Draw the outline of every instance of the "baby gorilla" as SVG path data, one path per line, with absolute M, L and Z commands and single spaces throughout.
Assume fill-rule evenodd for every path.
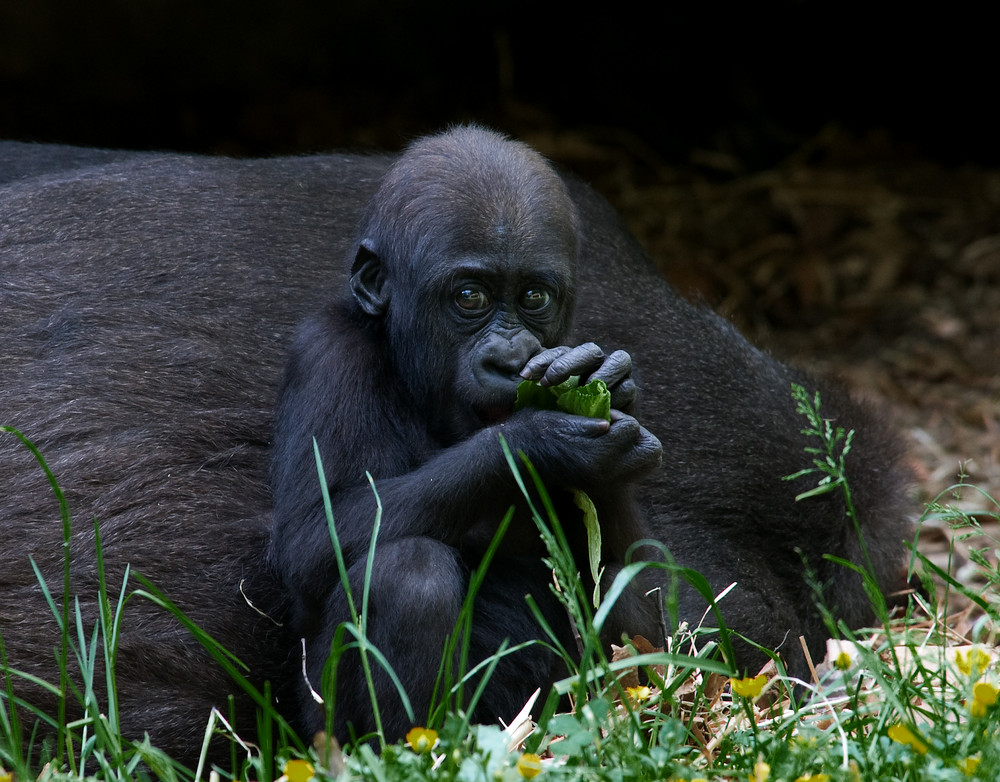
M 631 486 L 661 462 L 660 442 L 633 417 L 636 394 L 630 355 L 622 351 L 607 353 L 594 343 L 566 346 L 574 309 L 580 233 L 576 209 L 560 176 L 532 149 L 472 127 L 418 141 L 396 162 L 367 206 L 351 256 L 350 288 L 304 326 L 295 342 L 277 409 L 273 469 L 275 509 L 271 554 L 293 599 L 292 630 L 306 639 L 308 679 L 317 687 L 337 626 L 350 618 L 330 538 L 315 464 L 313 438 L 322 458 L 352 593 L 360 597 L 377 504 L 365 474 L 370 473 L 384 508 L 370 585 L 368 638 L 389 658 L 421 722 L 430 707 L 446 637 L 454 629 L 469 581 L 501 520 L 513 505 L 516 514 L 476 599 L 471 642 L 472 664 L 496 652 L 505 639 L 514 644 L 546 637 L 523 598 L 530 593 L 563 644 L 573 648 L 572 627 L 552 594 L 539 537 L 501 449 L 501 437 L 531 460 L 550 492 L 580 566 L 587 573 L 585 530 L 572 500 L 573 490 L 584 489 L 596 505 L 603 532 L 602 560 L 610 577 L 622 566 L 630 545 L 644 536 Z M 532 692 L 557 675 L 555 655 L 539 644 L 501 659 L 473 716 L 480 720 L 512 719 Z M 612 394 L 611 422 L 542 410 L 513 411 L 516 386 L 525 378 L 556 385 L 572 376 L 604 379 Z M 335 733 L 363 735 L 375 727 L 357 654 L 339 663 Z M 606 630 L 609 639 L 636 632 L 656 637 L 660 611 L 636 590 L 623 598 Z M 375 688 L 389 738 L 399 737 L 410 725 L 390 677 L 376 664 Z M 306 697 L 301 727 L 308 734 L 322 726 L 322 712 Z

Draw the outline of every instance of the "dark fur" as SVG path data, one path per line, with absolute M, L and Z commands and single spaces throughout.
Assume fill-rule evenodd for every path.
M 846 463 L 853 497 L 878 584 L 886 595 L 906 587 L 902 572 L 903 544 L 912 523 L 905 494 L 910 476 L 901 468 L 902 445 L 881 419 L 839 387 L 789 367 L 748 343 L 730 323 L 705 308 L 688 303 L 658 276 L 635 239 L 620 225 L 610 206 L 589 188 L 571 181 L 571 191 L 579 209 L 589 215 L 584 258 L 601 259 L 601 263 L 581 263 L 575 339 L 589 339 L 598 333 L 603 342 L 626 349 L 637 358 L 643 422 L 663 445 L 663 466 L 646 480 L 639 497 L 651 535 L 665 543 L 678 564 L 701 571 L 718 593 L 735 581 L 739 586 L 719 603 L 730 626 L 766 647 L 781 650 L 794 674 L 808 677 L 798 638 L 804 635 L 814 659 L 823 659 L 827 632 L 803 578 L 803 555 L 824 587 L 824 600 L 837 616 L 855 629 L 872 620 L 870 602 L 857 575 L 822 558 L 827 553 L 864 565 L 854 526 L 848 521 L 839 491 L 797 502 L 794 496 L 814 487 L 819 477 L 781 480 L 813 463 L 804 448 L 821 444 L 801 433 L 807 421 L 796 413 L 790 394 L 793 381 L 822 392 L 822 415 L 857 433 Z M 704 602 L 690 591 L 681 591 L 680 618 L 695 622 L 705 610 Z M 753 672 L 767 659 L 759 652 L 739 643 L 739 665 Z
M 526 410 L 510 415 L 521 370 L 543 348 L 564 344 L 572 314 L 578 231 L 574 206 L 557 174 L 528 148 L 470 128 L 419 142 L 392 168 L 366 211 L 350 255 L 354 296 L 344 289 L 318 318 L 310 320 L 296 341 L 277 414 L 274 467 L 275 521 L 271 551 L 295 604 L 291 627 L 307 639 L 310 679 L 317 688 L 336 626 L 350 618 L 340 586 L 314 465 L 313 437 L 323 458 L 337 527 L 355 595 L 360 595 L 376 503 L 364 474 L 371 472 L 384 509 L 373 586 L 369 637 L 386 655 L 408 692 L 418 723 L 426 721 L 446 636 L 455 626 L 469 578 L 508 507 L 525 505 L 501 450 L 500 437 L 530 458 L 551 491 L 579 557 L 580 571 L 587 574 L 585 531 L 566 489 L 586 489 L 603 520 L 603 558 L 613 573 L 624 563 L 627 549 L 644 535 L 631 495 L 631 483 L 659 462 L 659 443 L 629 415 L 609 425 L 550 411 Z M 573 643 L 567 618 L 551 598 L 537 530 L 522 507 L 506 537 L 477 604 L 473 633 L 474 663 L 497 650 L 509 634 L 516 641 L 544 638 L 522 596 L 532 593 L 565 646 Z M 535 687 L 553 679 L 554 654 L 539 646 L 504 659 L 492 676 L 476 716 L 481 720 L 513 719 Z M 340 737 L 375 729 L 358 660 L 341 664 L 335 728 Z M 400 738 L 410 726 L 387 675 L 375 671 L 387 734 Z M 608 636 L 618 641 L 621 630 L 654 633 L 660 620 L 623 600 L 624 613 Z M 455 293 L 479 285 L 497 301 L 486 313 L 468 316 L 455 304 Z M 596 358 L 592 365 L 567 357 L 557 383 L 571 375 L 617 370 L 616 361 Z M 607 378 L 618 408 L 630 413 L 634 389 L 626 371 Z M 517 307 L 521 291 L 551 290 L 550 304 L 536 313 Z M 313 732 L 322 726 L 323 713 L 305 697 L 304 726 Z M 489 410 L 510 418 L 491 424 Z
M 87 615 L 94 616 L 93 517 L 99 519 L 113 585 L 127 562 L 157 583 L 196 620 L 246 662 L 256 683 L 279 669 L 294 676 L 299 666 L 296 640 L 248 607 L 238 586 L 262 609 L 280 614 L 280 591 L 263 558 L 270 513 L 267 474 L 273 402 L 295 323 L 347 289 L 356 227 L 390 160 L 350 155 L 244 161 L 0 144 L 0 263 L 0 423 L 17 426 L 36 441 L 50 461 L 75 513 L 74 572 Z M 830 584 L 827 596 L 850 625 L 867 622 L 869 611 L 857 578 L 819 558 L 826 551 L 859 561 L 855 537 L 836 496 L 792 502 L 802 487 L 779 480 L 808 463 L 788 384 L 801 376 L 752 347 L 719 316 L 683 301 L 665 283 L 601 197 L 566 177 L 582 231 L 575 318 L 567 344 L 590 340 L 634 355 L 641 394 L 640 420 L 663 443 L 663 466 L 647 479 L 637 498 L 646 522 L 681 563 L 703 570 L 717 588 L 740 582 L 722 605 L 732 626 L 794 655 L 797 634 L 805 634 L 815 651 L 824 635 L 801 577 L 800 549 Z M 61 575 L 61 532 L 56 503 L 40 471 L 10 435 L 0 441 L 0 625 L 11 664 L 55 682 L 55 630 L 26 558 L 33 556 L 54 589 Z M 226 678 L 176 623 L 140 600 L 127 607 L 119 665 L 123 720 L 129 736 L 149 730 L 154 742 L 190 761 L 197 749 L 210 705 L 225 706 Z M 867 539 L 885 589 L 894 585 L 906 528 L 893 439 L 838 391 L 823 385 L 824 413 L 859 432 L 848 464 Z M 454 588 L 463 567 L 442 545 L 424 537 L 381 552 L 405 563 L 444 563 L 435 573 Z M 446 615 L 458 597 L 453 590 L 412 596 L 423 610 L 438 599 Z M 511 585 L 497 577 L 483 600 L 514 603 Z M 362 485 L 355 518 L 371 519 L 375 503 Z M 338 336 L 314 325 L 310 351 Z M 698 601 L 687 595 L 681 614 L 697 620 Z M 51 708 L 38 692 L 20 684 L 21 693 Z M 419 627 L 400 627 L 407 649 Z
M 118 587 L 126 562 L 148 577 L 249 666 L 250 679 L 261 686 L 267 669 L 287 654 L 293 640 L 275 640 L 282 632 L 246 604 L 239 587 L 261 609 L 275 614 L 277 590 L 262 558 L 271 517 L 267 465 L 277 384 L 293 326 L 317 301 L 317 282 L 332 274 L 331 248 L 343 243 L 384 165 L 377 159 L 334 157 L 252 162 L 126 154 L 106 165 L 104 152 L 0 144 L 0 173 L 14 170 L 6 162 L 37 158 L 44 173 L 33 178 L 25 172 L 0 192 L 0 422 L 21 429 L 44 453 L 64 489 L 75 518 L 73 551 L 74 585 L 89 621 L 94 619 L 95 583 L 93 519 L 100 521 L 110 585 Z M 148 729 L 156 743 L 186 761 L 196 757 L 211 705 L 224 709 L 231 682 L 177 623 L 146 602 L 135 598 L 126 608 L 119 660 L 122 720 L 128 735 L 138 738 Z M 54 592 L 61 591 L 61 530 L 58 507 L 40 469 L 10 434 L 0 436 L 0 626 L 11 665 L 59 683 L 53 661 L 56 631 L 27 559 L 33 556 Z M 54 714 L 53 701 L 23 683 L 17 690 Z M 239 729 L 253 734 L 253 712 L 242 711 Z M 340 197 L 357 205 L 352 211 L 331 209 Z M 51 171 L 57 161 L 69 161 L 66 172 Z

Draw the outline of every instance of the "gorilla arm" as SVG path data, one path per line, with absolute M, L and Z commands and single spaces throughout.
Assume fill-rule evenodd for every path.
M 659 462 L 659 442 L 631 416 L 615 411 L 612 423 L 551 411 L 521 410 L 500 423 L 481 428 L 458 442 L 445 447 L 428 436 L 425 423 L 427 411 L 415 410 L 391 369 L 375 336 L 332 309 L 306 326 L 293 351 L 277 416 L 279 452 L 275 461 L 276 526 L 271 549 L 292 590 L 320 599 L 339 583 L 318 483 L 312 441 L 315 436 L 329 485 L 336 529 L 348 566 L 365 557 L 377 508 L 364 472 L 372 473 L 383 509 L 380 540 L 424 535 L 456 548 L 470 528 L 482 521 L 492 530 L 519 495 L 499 442 L 502 434 L 514 452 L 522 451 L 531 460 L 549 488 L 583 488 L 599 502 Z M 561 372 L 603 377 L 621 391 L 621 398 L 634 396 L 634 384 L 623 373 L 622 357 L 615 353 L 606 363 L 593 347 L 555 352 L 562 357 Z M 626 546 L 642 535 L 636 530 L 620 530 Z M 525 371 L 533 374 L 544 361 L 531 361 Z

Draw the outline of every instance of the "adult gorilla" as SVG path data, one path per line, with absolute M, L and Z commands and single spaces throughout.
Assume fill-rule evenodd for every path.
M 285 658 L 296 639 L 282 637 L 279 587 L 264 557 L 271 515 L 268 469 L 276 392 L 294 325 L 320 302 L 319 294 L 389 159 L 343 156 L 247 161 L 2 143 L 0 152 L 0 264 L 0 423 L 16 427 L 36 442 L 55 472 L 75 517 L 71 550 L 74 586 L 88 628 L 97 620 L 93 520 L 99 521 L 109 590 L 119 589 L 126 564 L 145 575 L 246 665 L 248 678 L 257 686 L 299 666 Z M 119 710 L 125 735 L 139 740 L 147 730 L 156 746 L 189 763 L 196 759 L 212 706 L 227 711 L 226 696 L 239 688 L 172 616 L 136 597 L 126 605 L 118 651 Z M 62 584 L 62 531 L 57 503 L 38 465 L 12 435 L 0 434 L 0 627 L 10 666 L 58 685 L 57 631 L 28 558 L 32 557 L 57 596 Z M 57 707 L 52 693 L 16 679 L 15 692 L 54 715 Z M 236 729 L 249 739 L 255 731 L 254 710 L 238 698 Z
M 0 418 L 36 440 L 57 474 L 78 520 L 72 543 L 74 582 L 85 616 L 93 621 L 96 572 L 90 518 L 99 519 L 110 584 L 118 584 L 126 562 L 150 577 L 211 633 L 248 664 L 252 681 L 299 671 L 297 640 L 250 608 L 243 594 L 277 617 L 280 590 L 263 557 L 271 503 L 267 487 L 273 404 L 295 323 L 349 289 L 358 224 L 392 159 L 344 155 L 245 161 L 6 144 L 0 145 L 0 263 Z M 853 530 L 834 494 L 795 503 L 801 487 L 780 480 L 803 465 L 805 441 L 788 392 L 798 375 L 752 347 L 719 316 L 685 302 L 664 283 L 604 200 L 573 178 L 564 178 L 580 231 L 575 314 L 568 335 L 559 326 L 529 327 L 535 294 L 523 298 L 518 332 L 544 346 L 596 344 L 622 348 L 637 358 L 642 398 L 638 418 L 663 444 L 663 462 L 637 488 L 639 516 L 683 564 L 701 568 L 718 588 L 740 582 L 722 605 L 731 624 L 764 643 L 791 651 L 800 632 L 816 650 L 824 635 L 801 575 L 801 550 L 828 586 L 827 599 L 853 625 L 867 620 L 867 603 L 858 580 L 820 558 L 826 551 L 861 562 Z M 129 736 L 148 730 L 154 742 L 184 759 L 194 756 L 210 705 L 222 706 L 231 687 L 209 657 L 168 616 L 135 599 L 126 608 L 118 664 L 122 723 Z M 61 529 L 54 500 L 42 474 L 12 437 L 0 437 L 0 626 L 11 665 L 55 682 L 55 631 L 27 558 L 33 556 L 50 585 L 61 579 Z M 847 466 L 880 584 L 892 585 L 906 528 L 890 439 L 840 393 L 823 387 L 824 412 L 859 433 Z M 434 342 L 415 342 L 431 354 L 401 358 L 417 371 L 365 398 L 321 382 L 330 362 L 305 368 L 326 393 L 290 416 L 340 415 L 341 403 L 364 415 L 420 378 L 437 384 L 431 408 L 400 407 L 403 423 L 426 426 L 426 457 L 462 436 L 498 426 L 493 406 L 472 404 L 481 418 L 433 418 L 438 404 L 471 392 L 437 363 Z M 379 316 L 417 294 L 384 286 L 366 259 L 381 257 L 383 274 L 407 274 L 396 253 L 362 255 L 354 285 L 366 307 L 344 326 L 370 338 Z M 568 464 L 609 466 L 613 450 L 641 457 L 621 477 L 635 477 L 645 462 L 650 441 L 630 416 L 602 432 L 585 423 L 574 438 L 597 463 L 572 454 Z M 490 530 L 491 515 L 476 509 L 467 534 L 456 541 L 455 515 L 444 514 L 414 545 L 436 550 L 438 563 L 452 562 L 452 578 Z M 528 222 L 555 230 L 547 245 L 553 259 L 573 256 L 565 230 L 572 213 L 542 164 L 519 148 L 527 172 L 557 196 Z M 293 545 L 296 538 L 326 542 L 309 513 L 292 522 L 290 544 L 276 543 L 276 558 L 291 584 L 325 554 Z M 335 592 L 317 596 L 308 587 L 296 589 L 297 622 L 318 650 L 336 617 Z M 629 373 L 576 351 L 566 354 L 586 374 L 605 373 L 617 387 L 615 404 L 629 410 Z M 551 444 L 528 434 L 509 438 L 558 473 Z M 366 489 L 358 489 L 358 506 L 341 499 L 346 516 L 370 524 L 375 506 Z M 306 356 L 344 336 L 321 331 L 297 349 Z M 311 445 L 291 438 L 282 446 L 291 467 Z M 618 544 L 635 534 L 631 513 L 621 509 L 608 517 L 624 524 Z M 501 257 L 504 273 L 528 269 L 532 258 Z M 406 440 L 385 451 L 398 465 L 413 455 Z M 299 498 L 285 495 L 283 508 L 316 501 L 314 485 Z M 51 697 L 22 685 L 21 693 L 52 710 Z M 698 600 L 685 595 L 681 614 L 697 620 Z M 383 425 L 361 417 L 346 424 L 379 433 Z M 343 468 L 342 455 L 325 449 L 328 469 Z M 482 299 L 470 285 L 462 297 L 474 310 Z M 398 627 L 407 645 L 418 629 L 406 621 Z M 568 302 L 556 297 L 559 324 L 567 318 Z M 279 494 L 285 486 L 280 457 L 275 473 Z M 481 455 L 461 470 L 494 464 Z M 383 463 L 355 466 L 380 476 Z M 550 420 L 568 441 L 575 430 Z M 354 347 L 345 357 L 362 362 L 366 356 Z M 469 237 L 482 239 L 482 226 L 470 226 Z M 460 238 L 448 231 L 429 242 Z M 615 425 L 626 435 L 613 447 Z M 504 431 L 522 428 L 510 417 Z

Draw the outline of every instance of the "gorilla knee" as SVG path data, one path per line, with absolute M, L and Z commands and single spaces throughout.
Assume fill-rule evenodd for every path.
M 369 584 L 366 621 L 368 642 L 380 651 L 405 690 L 418 720 L 425 716 L 433 697 L 434 673 L 439 668 L 448 637 L 457 624 L 467 580 L 455 550 L 433 539 L 415 537 L 399 539 L 377 547 Z M 335 731 L 343 739 L 351 734 L 362 735 L 375 728 L 370 712 L 370 697 L 358 653 L 350 650 L 338 660 Z M 323 628 L 318 634 L 308 639 L 310 675 L 313 685 L 321 680 L 338 626 L 349 619 L 344 592 L 338 589 L 329 599 Z M 377 701 L 383 710 L 383 728 L 388 736 L 400 738 L 410 725 L 390 674 L 378 665 L 373 665 L 371 675 Z M 362 611 L 366 563 L 363 559 L 348 571 L 355 609 Z M 301 728 L 308 734 L 322 728 L 322 712 L 307 702 Z
M 418 620 L 432 624 L 449 624 L 448 631 L 457 619 L 464 596 L 467 576 L 454 549 L 437 540 L 421 537 L 411 537 L 394 541 L 377 551 L 371 587 L 373 612 L 398 614 L 409 621 Z

